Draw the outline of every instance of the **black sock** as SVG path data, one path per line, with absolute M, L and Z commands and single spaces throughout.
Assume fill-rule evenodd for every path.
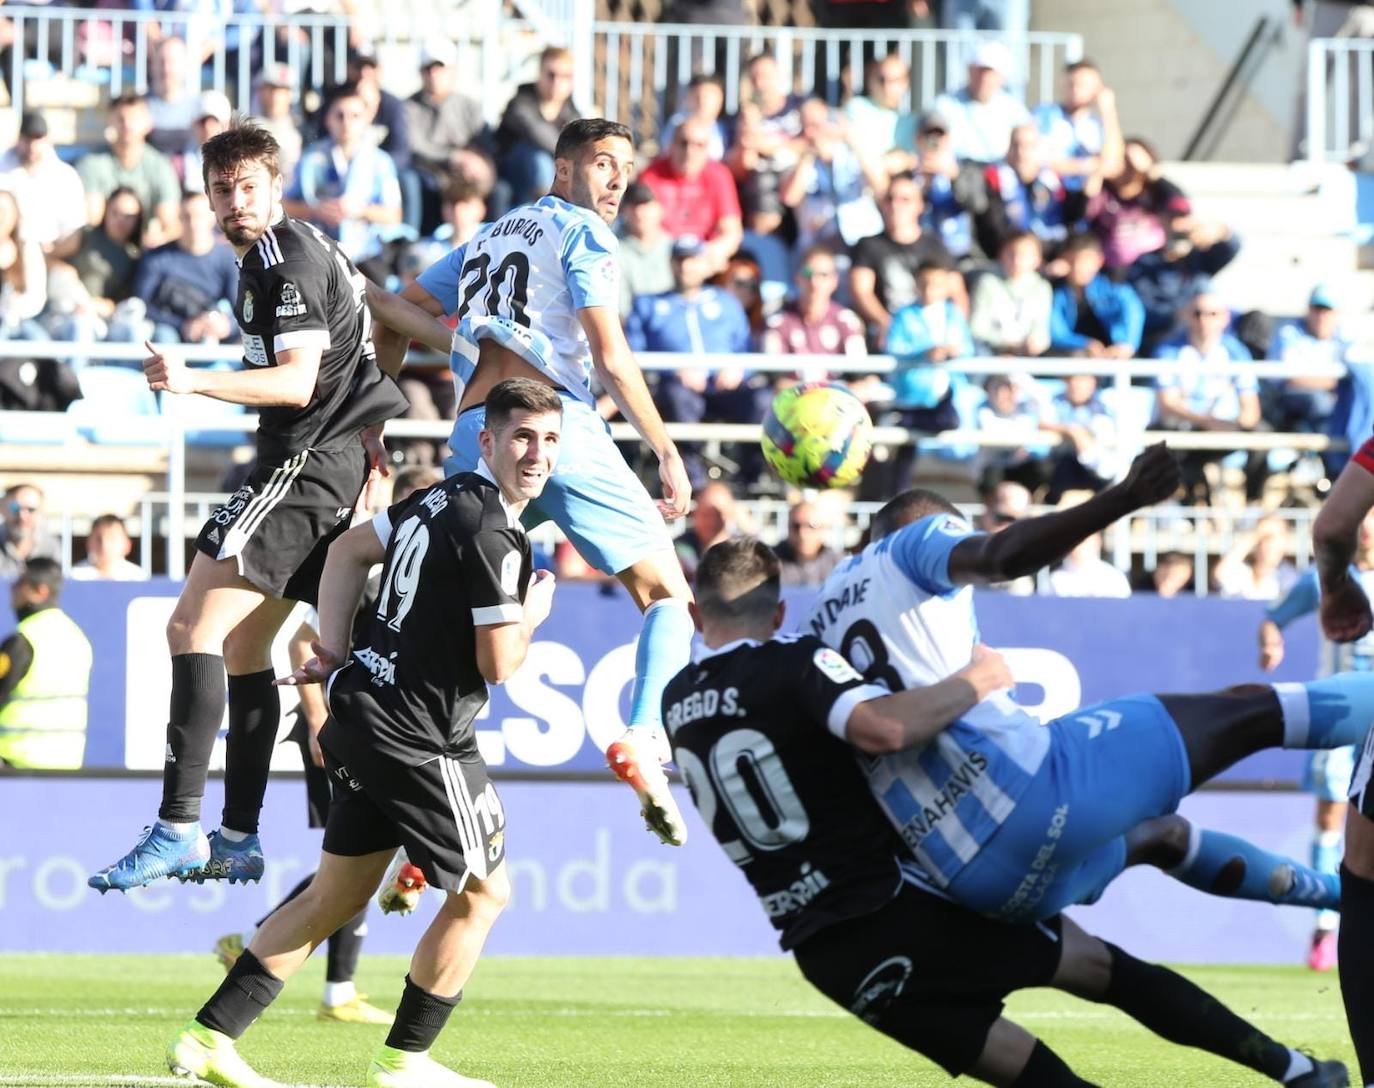
M 1049 1048 L 1041 1041 L 1037 1040 L 1035 1047 L 1022 1072 L 1013 1083 L 1012 1088 L 1095 1088 L 1092 1084 L 1079 1077 Z
M 1340 964 L 1340 984 L 1349 1027 L 1364 1083 L 1374 1080 L 1374 881 L 1355 875 L 1342 864 L 1340 874 L 1342 883 L 1341 900 L 1342 913 L 1338 944 L 1338 957 Z
M 327 944 L 327 965 L 326 982 L 337 983 L 350 981 L 355 975 L 363 941 L 366 931 L 366 919 L 366 907 L 329 937 Z
M 1255 1070 L 1277 1081 L 1288 1069 L 1291 1058 L 1290 1050 L 1232 1012 L 1220 1001 L 1172 970 L 1140 961 L 1114 945 L 1106 943 L 1112 959 L 1111 979 L 1103 996 L 1095 1000 L 1115 1006 L 1164 1039 L 1182 1045 L 1202 1049 Z
M 235 962 L 217 991 L 197 1014 L 196 1019 L 202 1025 L 237 1040 L 266 1009 L 282 990 L 284 982 L 269 972 L 250 950 L 244 950 Z
M 214 654 L 190 653 L 171 656 L 172 684 L 162 796 L 159 818 L 174 822 L 198 821 L 207 778 L 209 761 L 224 713 L 225 697 L 225 675 L 223 657 Z
M 281 716 L 279 689 L 273 685 L 274 671 L 270 668 L 257 673 L 228 677 L 229 723 L 226 752 L 225 801 L 221 825 L 247 834 L 256 833 Z
M 255 928 L 260 928 L 269 917 L 303 892 L 310 884 L 316 874 L 312 873 L 303 878 L 276 906 L 255 923 Z
M 428 1051 L 462 997 L 462 991 L 450 999 L 431 994 L 420 988 L 407 975 L 403 995 L 398 1007 L 394 1023 L 387 1037 L 386 1045 L 399 1050 L 415 1053 Z

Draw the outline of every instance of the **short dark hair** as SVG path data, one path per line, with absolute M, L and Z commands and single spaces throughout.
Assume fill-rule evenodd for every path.
M 587 146 L 608 138 L 621 138 L 634 145 L 633 134 L 627 125 L 604 118 L 581 118 L 568 123 L 560 132 L 554 152 L 554 159 L 576 159 Z
M 109 103 L 108 112 L 112 113 L 117 110 L 133 106 L 147 106 L 147 100 L 145 96 L 133 91 L 126 91 L 113 98 Z
M 916 275 L 926 272 L 934 271 L 945 272 L 952 272 L 956 270 L 955 266 L 949 258 L 938 254 L 924 258 L 919 262 L 915 271 Z
M 35 588 L 46 587 L 49 591 L 49 600 L 55 604 L 61 593 L 64 582 L 61 564 L 55 559 L 43 557 L 28 559 L 18 579 L 20 583 Z
M 1007 250 L 1012 246 L 1028 241 L 1034 244 L 1043 257 L 1043 243 L 1039 236 L 1029 230 L 1016 230 L 1007 234 L 1002 240 L 998 248 L 999 255 Z
M 202 145 L 202 175 L 208 192 L 211 172 L 227 173 L 249 163 L 258 163 L 265 167 L 272 178 L 280 177 L 280 148 L 278 142 L 265 128 L 245 119 L 238 119 L 220 133 L 212 137 Z
M 120 185 L 105 198 L 105 208 L 102 212 L 101 219 L 103 224 L 105 212 L 116 198 L 123 196 L 131 196 L 139 207 L 133 230 L 129 236 L 134 239 L 142 238 L 145 213 L 143 200 L 134 189 L 126 185 Z
M 334 87 L 330 90 L 328 99 L 325 105 L 325 114 L 332 108 L 335 103 L 344 98 L 364 98 L 358 81 L 347 81 Z
M 450 174 L 444 184 L 441 193 L 441 200 L 445 205 L 465 202 L 472 199 L 485 200 L 481 188 L 467 176 L 462 174 Z
M 393 484 L 393 501 L 401 501 L 419 491 L 423 491 L 444 479 L 443 472 L 437 467 L 430 465 L 410 465 L 398 471 Z
M 1081 58 L 1065 65 L 1065 72 L 1072 73 L 1081 70 L 1090 70 L 1100 74 L 1100 68 L 1095 62 L 1087 58 Z
M 89 535 L 94 535 L 102 529 L 110 527 L 116 527 L 128 535 L 127 527 L 121 517 L 112 513 L 106 513 L 98 516 L 92 520 Z
M 724 82 L 720 77 L 712 73 L 698 73 L 693 75 L 686 85 L 688 89 L 708 85 L 712 85 L 724 92 Z
M 826 257 L 834 261 L 836 257 L 834 248 L 824 243 L 816 243 L 803 250 L 796 265 L 799 270 L 805 268 L 810 261 L 818 257 Z
M 526 378 L 510 378 L 497 383 L 489 392 L 485 400 L 485 425 L 488 430 L 497 430 L 506 424 L 515 411 L 562 413 L 562 401 L 553 388 L 541 382 Z
M 903 492 L 886 503 L 874 516 L 870 524 L 870 540 L 875 541 L 923 517 L 941 513 L 960 515 L 958 508 L 942 495 L 926 489 L 914 488 Z
M 767 545 L 753 537 L 733 537 L 709 548 L 697 567 L 695 578 L 696 605 L 705 618 L 717 620 L 762 619 L 772 614 L 778 605 L 780 588 L 780 566 L 776 555 Z
M 1070 236 L 1061 251 L 1061 256 L 1067 256 L 1078 252 L 1093 251 L 1100 253 L 1104 251 L 1103 243 L 1099 237 L 1090 231 L 1081 231 Z

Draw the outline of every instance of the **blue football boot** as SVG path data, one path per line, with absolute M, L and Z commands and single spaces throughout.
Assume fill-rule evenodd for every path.
M 210 845 L 198 822 L 184 832 L 177 832 L 158 822 L 146 828 L 132 850 L 112 865 L 92 875 L 87 884 L 103 894 L 110 890 L 124 891 L 146 885 L 158 879 L 174 876 L 182 876 L 200 869 L 212 855 Z
M 209 833 L 209 858 L 202 866 L 181 876 L 181 880 L 202 883 L 207 880 L 226 880 L 231 884 L 241 882 L 258 882 L 264 874 L 265 862 L 258 835 L 253 833 L 236 842 L 229 842 L 219 830 Z

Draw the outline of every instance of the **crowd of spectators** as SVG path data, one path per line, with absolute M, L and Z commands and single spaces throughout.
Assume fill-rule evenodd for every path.
M 1346 360 L 1336 295 L 1318 284 L 1305 317 L 1275 327 L 1263 314 L 1237 315 L 1211 278 L 1239 254 L 1241 242 L 1225 225 L 1200 221 L 1144 140 L 1124 137 L 1112 90 L 1091 60 L 1068 64 L 1057 100 L 1028 109 L 1016 57 L 1000 41 L 982 40 L 949 91 L 915 112 L 907 63 L 897 54 L 871 57 L 862 83 L 839 109 L 789 82 L 771 52 L 744 60 L 739 110 L 728 114 L 723 80 L 700 73 L 672 92 L 674 107 L 622 201 L 623 316 L 632 346 L 644 352 L 809 355 L 791 375 L 739 367 L 681 369 L 653 376 L 654 396 L 669 421 L 755 423 L 780 381 L 850 378 L 878 421 L 926 435 L 961 427 L 999 432 L 1014 442 L 978 454 L 987 483 L 1007 478 L 1049 504 L 1112 479 L 1121 406 L 1089 375 L 1038 381 L 1025 376 L 1038 355 L 1234 363 L 1234 372 L 1160 378 L 1147 423 L 1180 430 L 1328 429 L 1341 414 L 1342 387 L 1327 377 L 1260 383 L 1245 372 L 1248 359 Z M 232 121 L 225 95 L 200 89 L 199 59 L 180 37 L 160 35 L 149 52 L 149 95 L 122 94 L 109 103 L 104 145 L 55 148 L 42 112 L 23 114 L 17 144 L 0 158 L 0 326 L 8 338 L 219 343 L 234 339 L 235 267 L 201 192 L 199 143 Z M 368 277 L 397 286 L 514 204 L 541 196 L 553 178 L 552 150 L 560 127 L 580 113 L 571 96 L 578 59 L 567 49 L 548 47 L 491 126 L 484 105 L 463 92 L 453 45 L 436 37 L 419 54 L 420 89 L 403 101 L 389 91 L 377 55 L 351 48 L 345 83 L 327 89 L 310 112 L 286 63 L 254 68 L 253 111 L 282 143 L 286 209 L 332 236 Z M 417 415 L 439 418 L 452 411 L 441 378 L 410 381 Z M 982 381 L 954 373 L 944 364 L 977 355 L 1006 357 L 1008 373 Z M 887 493 L 911 479 L 915 445 L 884 461 L 875 490 Z M 1225 449 L 1188 455 L 1188 492 L 1209 499 L 1209 464 L 1232 454 Z M 872 351 L 895 355 L 899 368 L 881 381 L 845 369 Z M 1265 457 L 1245 462 L 1251 498 L 1265 483 Z M 689 466 L 698 486 L 719 468 L 695 453 Z M 731 451 L 747 482 L 758 459 Z

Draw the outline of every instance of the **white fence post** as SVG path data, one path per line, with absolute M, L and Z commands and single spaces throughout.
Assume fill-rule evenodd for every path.
M 1306 135 L 1308 161 L 1313 164 L 1320 164 L 1326 161 L 1325 129 L 1327 112 L 1326 95 L 1326 40 L 1317 39 L 1309 42 L 1308 49 Z

